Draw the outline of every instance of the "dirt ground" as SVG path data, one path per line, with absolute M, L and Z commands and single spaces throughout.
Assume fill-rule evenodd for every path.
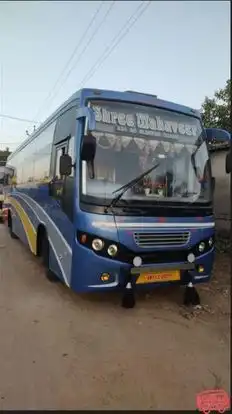
M 75 294 L 60 284 L 52 284 L 46 280 L 41 266 L 19 241 L 11 240 L 4 226 L 0 226 L 0 409 L 89 409 L 196 409 L 196 394 L 206 389 L 223 388 L 229 393 L 229 365 L 230 361 L 229 342 L 230 297 L 229 284 L 229 259 L 225 253 L 218 253 L 212 283 L 199 288 L 203 306 L 202 310 L 193 312 L 181 307 L 182 289 L 158 289 L 151 294 L 140 295 L 135 309 L 125 310 L 120 307 L 120 297 L 116 294 L 107 295 L 81 296 Z

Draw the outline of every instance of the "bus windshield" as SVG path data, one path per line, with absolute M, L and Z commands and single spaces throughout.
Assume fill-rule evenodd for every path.
M 108 204 L 115 196 L 115 191 L 157 164 L 158 166 L 134 185 L 130 186 L 121 197 L 120 202 L 138 202 L 142 205 L 159 202 L 170 203 L 174 202 L 189 203 L 205 203 L 211 200 L 211 185 L 210 167 L 207 147 L 203 135 L 203 130 L 200 120 L 196 117 L 157 108 L 125 103 L 105 102 L 93 102 L 92 107 L 95 112 L 96 122 L 96 130 L 91 132 L 96 141 L 96 151 L 93 164 L 94 176 L 90 174 L 88 166 L 85 161 L 82 161 L 82 201 L 102 205 Z

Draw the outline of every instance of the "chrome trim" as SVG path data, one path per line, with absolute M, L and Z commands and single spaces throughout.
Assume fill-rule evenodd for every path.
M 207 275 L 198 275 L 194 276 L 194 279 L 198 280 L 203 279 L 209 277 L 208 273 Z
M 143 248 L 163 247 L 168 246 L 168 247 L 175 246 L 181 246 L 185 245 L 189 243 L 190 237 L 190 232 L 188 231 L 181 231 L 177 232 L 154 232 L 150 233 L 146 232 L 147 233 L 141 232 L 135 232 L 133 236 L 134 236 L 134 240 L 137 246 Z
M 112 222 L 106 221 L 93 221 L 92 223 L 93 227 L 100 228 L 117 228 L 124 228 L 128 229 L 133 228 L 167 228 L 171 229 L 180 228 L 184 228 L 188 229 L 193 228 L 214 228 L 215 226 L 215 222 L 188 223 L 189 222 L 183 223 L 170 222 L 162 223 L 146 223 L 148 222 L 143 223 L 139 222 L 135 223 L 120 222 L 116 221 L 116 225 L 112 220 Z

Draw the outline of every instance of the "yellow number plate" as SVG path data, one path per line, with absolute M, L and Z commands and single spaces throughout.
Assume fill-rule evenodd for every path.
M 140 275 L 135 283 L 140 284 L 166 282 L 180 280 L 180 272 L 179 270 L 176 270 L 172 271 L 152 272 L 144 273 L 140 274 Z

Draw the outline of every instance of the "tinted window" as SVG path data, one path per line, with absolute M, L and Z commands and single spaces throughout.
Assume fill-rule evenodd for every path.
M 52 145 L 53 138 L 55 126 L 55 122 L 54 122 L 36 138 L 35 143 L 34 176 L 35 181 L 38 181 L 43 180 L 48 178 L 50 174 L 50 164 Z
M 49 126 L 17 153 L 8 161 L 10 165 L 15 168 L 15 174 L 17 178 L 17 184 L 27 183 L 34 181 L 42 181 L 48 178 L 50 174 L 50 164 L 52 143 L 53 139 L 55 126 L 55 122 Z
M 77 108 L 76 106 L 68 110 L 63 114 L 60 116 L 57 122 L 55 133 L 55 138 L 54 143 L 57 144 L 71 136 L 74 136 L 76 131 L 76 116 Z
M 34 140 L 28 144 L 20 153 L 20 158 L 22 154 L 23 155 L 24 161 L 22 165 L 22 175 L 21 179 L 22 183 L 25 183 L 33 181 L 34 177 L 34 166 L 35 146 L 35 142 Z M 19 175 L 17 173 L 17 182 L 20 183 L 19 179 Z

